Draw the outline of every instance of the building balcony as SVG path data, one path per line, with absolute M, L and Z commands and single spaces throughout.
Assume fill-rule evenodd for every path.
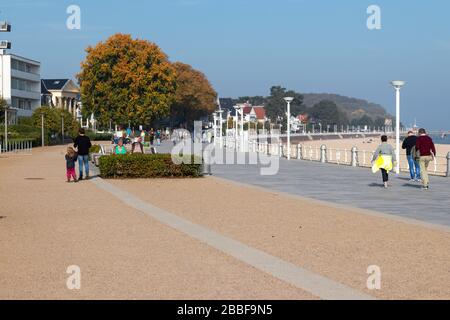
M 40 101 L 41 97 L 41 96 L 40 92 L 35 92 L 25 91 L 13 89 L 11 91 L 11 96 L 25 99 L 38 100 Z
M 11 76 L 13 77 L 40 83 L 40 75 L 38 74 L 25 72 L 13 69 L 11 69 Z

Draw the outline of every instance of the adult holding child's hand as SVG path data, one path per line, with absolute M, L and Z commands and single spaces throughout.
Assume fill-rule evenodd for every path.
M 79 173 L 79 180 L 83 180 L 83 166 L 84 164 L 86 175 L 86 179 L 89 179 L 89 150 L 92 146 L 91 141 L 89 137 L 85 135 L 85 131 L 84 128 L 80 128 L 77 136 L 74 141 L 74 146 L 77 150 L 78 157 Z

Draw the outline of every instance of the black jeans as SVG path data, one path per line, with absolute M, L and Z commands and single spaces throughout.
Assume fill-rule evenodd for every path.
M 382 176 L 383 182 L 387 182 L 389 180 L 388 173 L 385 169 L 381 169 Z

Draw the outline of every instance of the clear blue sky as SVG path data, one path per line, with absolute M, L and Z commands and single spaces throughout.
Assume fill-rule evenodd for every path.
M 418 124 L 433 129 L 450 128 L 450 0 L 421 1 L 417 0 L 215 0 L 71 0 L 0 0 L 0 20 L 8 19 L 13 25 L 13 33 L 0 35 L 14 43 L 12 52 L 42 61 L 42 77 L 74 77 L 85 54 L 84 49 L 117 32 L 127 33 L 156 42 L 168 55 L 171 60 L 187 62 L 205 73 L 221 97 L 249 95 L 267 95 L 271 85 L 281 85 L 300 92 L 327 92 L 359 97 L 382 105 L 394 114 L 394 92 L 388 82 L 393 79 L 407 80 L 407 85 L 402 91 L 402 123 L 411 124 L 416 116 Z M 366 28 L 367 7 L 373 3 L 381 7 L 382 30 L 370 31 Z M 81 7 L 81 30 L 66 29 L 67 8 L 71 3 Z

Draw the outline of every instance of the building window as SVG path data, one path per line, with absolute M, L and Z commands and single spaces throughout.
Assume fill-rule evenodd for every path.
M 23 91 L 34 92 L 33 87 L 33 82 L 21 79 L 16 78 L 12 78 L 11 85 L 12 89 L 21 90 Z
M 32 101 L 28 99 L 23 99 L 15 97 L 12 97 L 11 102 L 12 107 L 15 108 L 25 110 L 32 110 Z
M 11 62 L 11 67 L 12 69 L 24 72 L 29 73 L 37 74 L 34 66 L 25 62 L 18 60 L 12 59 Z

